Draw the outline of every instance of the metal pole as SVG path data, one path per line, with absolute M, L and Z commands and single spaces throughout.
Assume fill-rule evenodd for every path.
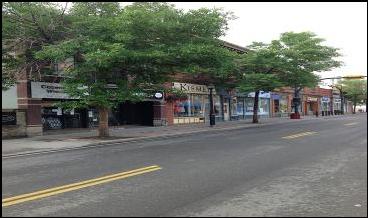
M 343 116 L 344 112 L 344 101 L 342 88 L 342 86 L 340 90 L 339 88 L 340 93 L 341 103 L 341 113 Z
M 215 117 L 214 110 L 213 99 L 212 92 L 213 88 L 211 88 L 213 87 L 209 88 L 210 92 L 210 125 L 212 128 L 215 124 Z

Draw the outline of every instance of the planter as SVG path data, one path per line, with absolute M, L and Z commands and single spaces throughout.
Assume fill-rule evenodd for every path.
M 300 119 L 300 113 L 293 113 L 290 115 L 290 119 Z

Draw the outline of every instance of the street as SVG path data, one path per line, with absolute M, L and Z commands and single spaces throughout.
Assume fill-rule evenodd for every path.
M 9 216 L 347 216 L 367 216 L 367 115 L 365 113 L 352 116 L 339 116 L 329 119 L 313 119 L 292 123 L 282 123 L 259 127 L 212 133 L 200 133 L 196 135 L 86 149 L 10 158 L 2 158 L 2 216 Z

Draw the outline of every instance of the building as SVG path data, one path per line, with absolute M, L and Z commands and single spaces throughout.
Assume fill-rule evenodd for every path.
M 70 96 L 65 92 L 62 86 L 59 82 L 63 77 L 65 68 L 72 67 L 74 63 L 73 59 L 67 59 L 65 62 L 56 64 L 50 67 L 54 74 L 43 76 L 41 80 L 35 81 L 30 79 L 24 75 L 13 88 L 7 91 L 3 92 L 3 105 L 2 110 L 4 126 L 4 120 L 10 120 L 11 116 L 16 117 L 16 123 L 7 121 L 8 128 L 3 129 L 3 136 L 9 135 L 24 136 L 40 135 L 45 131 L 69 128 L 92 128 L 97 126 L 99 120 L 97 108 L 91 108 L 67 110 L 54 106 L 57 102 L 71 100 Z M 109 112 L 109 126 L 115 126 L 131 124 L 151 126 L 174 125 L 193 123 L 201 123 L 209 121 L 209 92 L 208 85 L 212 84 L 214 81 L 202 75 L 195 76 L 181 73 L 176 73 L 165 86 L 182 90 L 187 94 L 186 98 L 180 99 L 171 98 L 163 93 L 156 93 L 152 98 L 148 98 L 141 102 L 125 102 L 118 105 L 119 106 Z M 217 121 L 224 121 L 238 119 L 237 108 L 237 102 L 234 90 L 226 90 L 215 86 L 214 97 L 214 102 L 216 117 Z M 224 41 L 223 46 L 235 52 L 244 53 L 246 48 L 244 48 Z M 22 125 L 16 124 L 22 121 L 21 117 L 23 117 Z

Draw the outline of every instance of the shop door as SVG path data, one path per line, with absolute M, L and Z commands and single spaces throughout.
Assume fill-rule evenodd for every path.
M 147 101 L 143 101 L 145 102 L 135 102 L 137 103 L 127 102 L 122 104 L 121 103 L 119 112 L 120 114 L 119 118 L 120 120 L 120 124 L 131 124 L 136 125 L 153 126 L 153 102 Z
M 228 103 L 224 103 L 223 105 L 224 109 L 224 120 L 227 121 L 230 119 L 229 106 L 229 104 Z
M 274 113 L 278 113 L 279 111 L 279 100 L 274 100 Z

